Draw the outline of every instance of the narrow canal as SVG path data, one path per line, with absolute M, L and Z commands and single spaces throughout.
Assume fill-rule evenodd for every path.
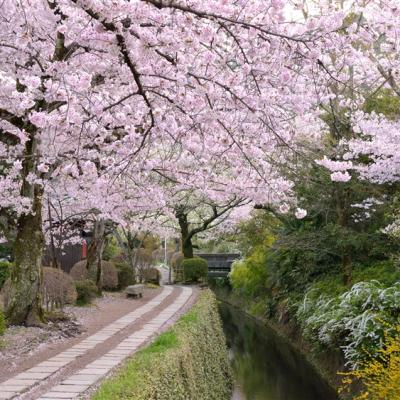
M 232 400 L 337 400 L 337 396 L 316 373 L 300 353 L 281 338 L 272 330 L 262 325 L 252 318 L 235 308 L 223 303 L 220 308 L 221 315 L 228 344 L 231 354 L 236 380 L 236 388 Z

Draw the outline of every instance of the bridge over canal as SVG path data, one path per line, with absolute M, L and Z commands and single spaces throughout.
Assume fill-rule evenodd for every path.
M 233 262 L 241 257 L 240 253 L 198 253 L 195 255 L 207 260 L 208 264 L 208 276 L 215 278 L 217 277 L 222 278 L 226 278 L 231 270 Z

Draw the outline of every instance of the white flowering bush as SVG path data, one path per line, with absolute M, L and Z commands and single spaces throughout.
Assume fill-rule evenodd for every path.
M 305 336 L 313 341 L 317 340 L 320 345 L 333 348 L 342 347 L 348 365 L 354 368 L 363 360 L 373 354 L 382 347 L 385 332 L 390 334 L 391 326 L 397 325 L 400 314 L 400 282 L 386 288 L 378 281 L 358 282 L 348 291 L 336 297 L 332 298 L 322 295 L 316 298 L 311 291 L 307 293 L 297 312 L 297 317 L 303 327 Z

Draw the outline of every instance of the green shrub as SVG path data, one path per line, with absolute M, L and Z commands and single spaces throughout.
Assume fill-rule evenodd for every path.
M 121 250 L 117 243 L 116 239 L 113 237 L 107 237 L 106 244 L 103 253 L 103 259 L 107 261 L 109 261 L 113 259 L 119 254 Z
M 90 280 L 84 280 L 80 281 L 76 281 L 75 284 L 77 292 L 77 304 L 79 305 L 83 305 L 90 304 L 98 295 L 98 289 L 94 282 Z
M 254 249 L 253 253 L 246 258 L 246 259 L 234 262 L 232 269 L 229 276 L 232 287 L 240 294 L 246 297 L 253 298 L 265 292 L 266 290 L 268 276 L 268 272 L 266 262 L 266 250 L 261 246 L 259 246 Z
M 107 261 L 103 260 L 101 263 L 102 273 L 102 288 L 108 290 L 113 290 L 117 289 L 118 285 L 118 273 L 114 263 Z M 86 260 L 81 260 L 75 264 L 72 268 L 70 272 L 71 277 L 76 281 L 87 280 L 89 275 L 86 266 Z
M 308 291 L 308 295 L 315 299 L 319 298 L 321 296 L 327 296 L 332 297 L 337 296 L 347 291 L 348 289 L 344 282 L 343 276 L 338 274 L 328 275 L 323 276 L 316 281 L 311 285 Z
M 6 323 L 4 314 L 2 310 L 0 308 L 0 335 L 3 335 L 5 331 L 6 327 Z
M 55 308 L 62 308 L 67 304 L 74 304 L 77 299 L 77 291 L 73 280 L 70 275 L 59 269 L 50 267 L 42 267 L 43 279 L 41 289 L 41 293 L 43 304 L 47 311 L 52 310 Z M 0 293 L 3 304 L 6 308 L 9 302 L 11 279 L 8 277 L 2 288 Z
M 207 278 L 208 272 L 208 265 L 207 261 L 199 257 L 194 257 L 196 258 L 185 259 L 182 261 L 182 265 L 184 276 L 185 282 L 196 282 L 208 279 Z
M 157 268 L 153 267 L 154 268 L 149 268 L 144 271 L 143 274 L 143 278 L 145 282 L 146 283 L 150 283 L 155 285 L 159 285 L 161 276 L 160 272 Z
M 126 288 L 126 287 L 135 283 L 135 279 L 133 270 L 130 266 L 125 263 L 116 263 L 115 265 L 117 269 L 118 277 L 118 289 L 120 290 Z
M 359 283 L 357 282 L 376 280 L 380 282 L 386 286 L 390 286 L 394 284 L 400 280 L 400 271 L 399 269 L 392 260 L 384 260 L 386 261 L 377 262 L 372 265 L 368 266 L 360 265 L 356 265 L 353 269 L 352 277 L 353 283 Z
M 9 278 L 11 271 L 12 264 L 8 262 L 6 262 L 0 261 L 0 289 L 1 289 L 8 278 Z
M 355 367 L 364 360 L 366 354 L 374 355 L 382 345 L 385 335 L 391 333 L 388 327 L 395 327 L 399 320 L 400 314 L 400 282 L 390 287 L 386 287 L 377 281 L 357 283 L 349 290 L 336 297 L 331 297 L 324 295 L 317 297 L 310 292 L 305 297 L 298 309 L 297 318 L 304 328 L 303 335 L 314 343 L 333 348 L 341 348 L 349 365 Z
M 232 390 L 232 375 L 223 332 L 215 298 L 211 291 L 207 290 L 200 294 L 198 301 L 188 314 L 183 317 L 169 330 L 158 337 L 154 343 L 139 352 L 123 366 L 115 376 L 105 381 L 91 399 L 96 400 L 207 400 L 230 400 Z

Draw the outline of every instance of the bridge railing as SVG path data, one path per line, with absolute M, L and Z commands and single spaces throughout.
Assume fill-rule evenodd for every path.
M 208 264 L 208 273 L 209 277 L 227 277 L 231 269 L 232 265 L 235 260 L 240 259 L 241 255 L 240 253 L 198 253 L 195 255 L 207 260 Z

